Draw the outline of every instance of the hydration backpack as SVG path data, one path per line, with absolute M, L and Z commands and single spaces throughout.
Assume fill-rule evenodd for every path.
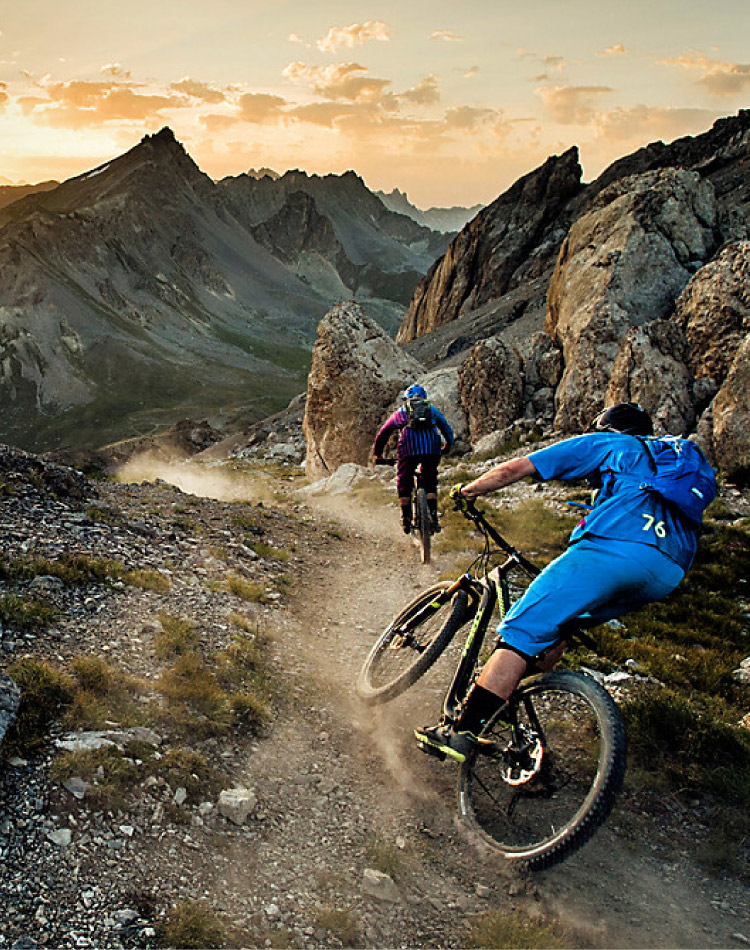
M 704 510 L 716 496 L 716 483 L 713 470 L 698 446 L 692 441 L 675 436 L 640 438 L 652 462 L 653 474 L 645 479 L 639 477 L 639 484 L 642 489 L 656 492 L 665 500 L 678 509 L 681 514 L 696 526 L 701 524 Z
M 409 427 L 415 429 L 426 428 L 432 426 L 432 413 L 430 404 L 426 399 L 419 397 L 413 397 L 404 401 L 404 408 L 407 415 Z

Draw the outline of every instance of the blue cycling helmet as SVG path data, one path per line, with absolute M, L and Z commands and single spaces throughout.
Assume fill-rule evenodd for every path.
M 426 390 L 420 384 L 415 384 L 408 387 L 404 393 L 403 398 L 405 400 L 416 398 L 426 399 L 427 397 Z

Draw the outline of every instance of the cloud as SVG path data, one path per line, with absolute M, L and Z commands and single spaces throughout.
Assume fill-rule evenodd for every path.
M 185 77 L 170 84 L 169 89 L 173 92 L 187 96 L 191 98 L 200 100 L 207 103 L 216 104 L 226 101 L 226 96 L 225 92 L 215 89 L 209 84 L 193 80 L 189 77 Z
M 555 72 L 562 72 L 567 67 L 568 63 L 563 56 L 556 55 L 546 55 L 542 61 L 546 69 Z
M 340 47 L 352 48 L 363 44 L 371 40 L 384 41 L 390 41 L 389 26 L 383 21 L 368 20 L 363 23 L 353 23 L 344 27 L 331 27 L 326 35 L 315 42 L 318 49 L 325 52 L 336 52 Z
M 630 108 L 618 108 L 596 115 L 595 124 L 596 137 L 608 141 L 626 142 L 631 141 L 641 143 L 658 139 L 670 140 L 688 134 L 694 134 L 704 131 L 716 118 L 714 111 L 698 108 L 679 108 L 657 107 L 641 104 Z
M 621 55 L 625 54 L 627 51 L 625 47 L 622 43 L 618 43 L 597 52 L 597 56 L 603 57 Z
M 411 102 L 418 105 L 431 105 L 440 101 L 440 95 L 439 80 L 437 76 L 431 74 L 410 89 L 398 95 L 398 98 Z
M 133 121 L 140 122 L 158 117 L 165 109 L 184 108 L 188 102 L 184 97 L 176 94 L 145 93 L 138 91 L 144 87 L 131 83 L 80 81 L 58 82 L 43 80 L 39 85 L 42 95 L 34 97 L 24 97 L 18 101 L 26 115 L 30 115 L 46 124 L 75 128 L 94 126 L 113 121 Z
M 614 91 L 608 86 L 572 86 L 556 85 L 554 86 L 540 86 L 536 91 L 555 120 L 562 124 L 586 124 L 592 120 L 597 113 L 597 99 L 602 95 Z
M 299 34 L 293 32 L 288 35 L 288 40 L 291 42 L 302 44 L 305 42 Z
M 257 94 L 249 93 L 241 96 L 239 100 L 240 117 L 245 121 L 260 124 L 277 121 L 284 116 L 287 103 L 282 97 L 268 94 Z
M 463 37 L 457 34 L 453 30 L 445 29 L 435 30 L 430 33 L 430 39 L 436 40 L 440 40 L 448 42 L 459 42 L 463 40 Z
M 382 99 L 393 95 L 387 91 L 391 84 L 389 80 L 384 80 L 368 77 L 366 68 L 356 63 L 343 63 L 324 66 L 312 66 L 299 62 L 293 62 L 283 69 L 282 74 L 292 82 L 309 84 L 317 94 L 329 100 L 347 100 L 355 102 L 364 102 Z
M 715 59 L 698 50 L 692 50 L 677 57 L 660 60 L 660 64 L 678 67 L 687 72 L 697 72 L 699 76 L 696 82 L 706 88 L 711 95 L 718 97 L 728 97 L 740 94 L 750 85 L 750 64 L 732 63 Z
M 500 113 L 492 109 L 467 106 L 458 106 L 447 109 L 444 119 L 446 129 L 473 130 L 488 124 L 496 124 L 500 118 Z
M 479 68 L 477 65 L 469 67 L 463 75 L 466 79 L 472 78 L 479 73 Z
M 104 64 L 100 69 L 100 73 L 113 79 L 130 79 L 131 75 L 130 71 L 125 69 L 118 63 Z

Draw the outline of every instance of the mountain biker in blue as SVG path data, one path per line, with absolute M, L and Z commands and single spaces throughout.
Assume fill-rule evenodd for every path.
M 503 641 L 487 662 L 470 692 L 456 722 L 415 730 L 415 736 L 426 751 L 444 754 L 462 763 L 474 751 L 479 733 L 495 714 L 499 714 L 536 657 L 537 669 L 550 669 L 561 658 L 565 645 L 564 624 L 578 620 L 603 622 L 667 596 L 680 582 L 695 556 L 698 527 L 653 492 L 644 491 L 639 482 L 653 473 L 648 451 L 639 437 L 654 434 L 649 413 L 632 403 L 621 403 L 600 413 L 591 425 L 596 431 L 563 441 L 523 457 L 506 461 L 459 490 L 468 501 L 529 476 L 542 480 L 587 478 L 600 487 L 594 506 L 574 528 L 568 549 L 541 572 L 504 618 L 498 629 Z
M 441 457 L 454 443 L 453 430 L 442 413 L 434 405 L 428 404 L 426 418 L 418 423 L 411 418 L 408 410 L 412 400 L 427 402 L 426 390 L 421 385 L 415 384 L 408 387 L 403 395 L 403 405 L 388 418 L 376 435 L 372 450 L 376 463 L 380 460 L 388 440 L 393 432 L 400 431 L 397 449 L 397 493 L 399 498 L 403 531 L 407 534 L 411 531 L 411 496 L 416 470 L 421 465 L 422 482 L 424 486 L 431 515 L 433 531 L 440 531 L 437 509 L 438 468 Z

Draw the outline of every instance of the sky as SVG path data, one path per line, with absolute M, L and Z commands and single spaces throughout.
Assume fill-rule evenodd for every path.
M 653 141 L 706 131 L 716 119 L 750 105 L 750 0 L 437 0 L 23 0 L 0 0 L 0 184 L 71 178 L 135 146 L 143 136 L 168 124 L 200 167 L 214 179 L 260 167 L 323 174 L 355 170 L 372 190 L 401 189 L 419 207 L 486 204 L 549 156 L 578 145 L 586 181 L 592 179 L 613 160 Z

